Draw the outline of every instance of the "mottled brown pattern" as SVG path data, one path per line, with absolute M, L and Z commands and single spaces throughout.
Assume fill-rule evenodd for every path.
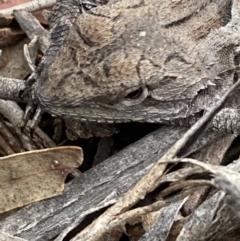
M 45 67 L 35 85 L 35 92 L 37 100 L 44 109 L 52 114 L 86 120 L 102 122 L 117 122 L 138 121 L 159 122 L 181 118 L 185 118 L 209 107 L 232 85 L 235 71 L 234 59 L 235 55 L 234 51 L 240 39 L 238 25 L 234 24 L 239 18 L 240 12 L 239 1 L 223 0 L 184 0 L 180 1 L 162 0 L 110 0 L 107 4 L 94 8 L 79 15 L 71 27 L 67 37 L 53 61 Z M 140 94 L 131 95 L 135 91 Z M 140 89 L 145 91 L 136 91 Z

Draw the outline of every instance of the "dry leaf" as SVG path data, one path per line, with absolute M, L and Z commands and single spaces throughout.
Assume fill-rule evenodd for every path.
M 0 213 L 44 199 L 61 194 L 64 188 L 64 181 L 68 173 L 70 173 L 73 168 L 76 168 L 82 164 L 82 150 L 78 147 L 59 147 L 49 149 L 34 151 L 11 155 L 6 157 L 0 158 Z

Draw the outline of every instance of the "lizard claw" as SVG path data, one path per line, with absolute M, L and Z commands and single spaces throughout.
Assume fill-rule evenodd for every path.
M 27 124 L 27 123 L 31 117 L 34 110 L 34 105 L 32 101 L 29 101 L 26 107 L 25 112 L 22 119 L 21 126 L 22 130 L 25 129 L 25 128 Z
M 30 126 L 30 135 L 32 139 L 33 137 L 33 135 L 36 128 L 41 120 L 43 112 L 44 112 L 40 106 L 37 106 L 37 108 L 32 119 Z
M 32 76 L 30 76 L 26 84 L 26 88 L 23 93 L 22 96 L 22 97 L 26 95 L 27 93 L 29 96 L 29 100 L 27 105 L 25 111 L 24 115 L 22 119 L 21 126 L 22 131 L 24 130 L 29 120 L 32 118 L 32 120 L 30 126 L 31 131 L 30 131 L 33 135 L 34 130 L 38 125 L 41 119 L 43 112 L 42 108 L 36 104 L 33 92 L 32 91 L 32 87 L 35 80 Z
M 38 125 L 41 120 L 43 113 L 44 112 L 40 106 L 37 106 L 37 108 L 32 120 L 30 127 L 33 131 Z
M 38 125 L 41 119 L 43 112 L 44 112 L 40 106 L 37 106 L 37 108 L 33 116 L 30 126 L 30 133 L 32 138 L 33 133 L 35 129 Z M 32 116 L 32 114 L 35 108 L 35 105 L 31 102 L 29 102 L 26 108 L 22 121 L 21 126 L 21 128 L 22 132 L 25 128 L 28 122 Z
M 25 86 L 25 88 L 23 92 L 20 96 L 20 98 L 23 98 L 30 93 L 33 85 L 36 80 L 36 74 L 37 73 L 33 72 L 26 81 Z
M 34 103 L 33 105 L 32 101 L 29 101 L 26 107 L 24 114 L 22 118 L 22 120 L 20 124 L 21 132 L 25 132 L 24 131 L 26 128 L 27 124 L 31 117 L 34 110 Z M 30 134 L 31 136 L 32 138 L 32 134 Z

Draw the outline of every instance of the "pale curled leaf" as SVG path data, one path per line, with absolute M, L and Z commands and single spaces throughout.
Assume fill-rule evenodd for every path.
M 226 197 L 225 195 L 227 203 L 232 210 L 234 214 L 238 216 L 240 219 L 240 174 L 238 173 L 240 169 L 240 165 L 239 167 L 240 162 L 238 160 L 238 163 L 233 163 L 239 165 L 236 167 L 236 171 L 234 171 L 234 174 L 228 170 L 221 170 L 214 175 L 214 185 L 220 189 L 221 189 L 227 193 Z
M 211 173 L 213 176 L 212 184 L 221 190 L 225 191 L 227 195 L 226 194 L 226 199 L 230 207 L 237 216 L 240 217 L 240 201 L 239 203 L 240 197 L 240 176 L 239 172 L 240 168 L 240 160 L 236 161 L 227 167 L 208 164 L 192 159 L 187 158 L 185 159 L 179 160 L 182 162 L 186 162 L 197 165 L 203 168 L 207 171 Z M 176 162 L 176 160 L 171 160 L 173 161 L 168 161 L 171 162 Z
M 59 147 L 49 149 L 34 151 L 11 155 L 6 157 L 0 158 L 0 212 L 4 212 L 19 207 L 47 198 L 61 194 L 64 188 L 64 181 L 67 174 L 74 168 L 76 168 L 82 164 L 82 152 L 81 148 L 75 147 Z

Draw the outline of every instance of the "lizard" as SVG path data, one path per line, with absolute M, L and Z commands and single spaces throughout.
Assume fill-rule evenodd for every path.
M 51 20 L 51 44 L 37 70 L 33 73 L 28 82 L 31 86 L 30 96 L 39 107 L 39 112 L 34 119 L 37 123 L 39 113 L 43 110 L 56 116 L 65 117 L 100 123 L 141 122 L 163 123 L 191 117 L 213 105 L 226 91 L 234 82 L 237 77 L 237 64 L 238 46 L 240 42 L 239 28 L 240 14 L 240 0 L 166 0 L 162 1 L 154 0 L 88 0 L 68 1 L 58 0 Z

